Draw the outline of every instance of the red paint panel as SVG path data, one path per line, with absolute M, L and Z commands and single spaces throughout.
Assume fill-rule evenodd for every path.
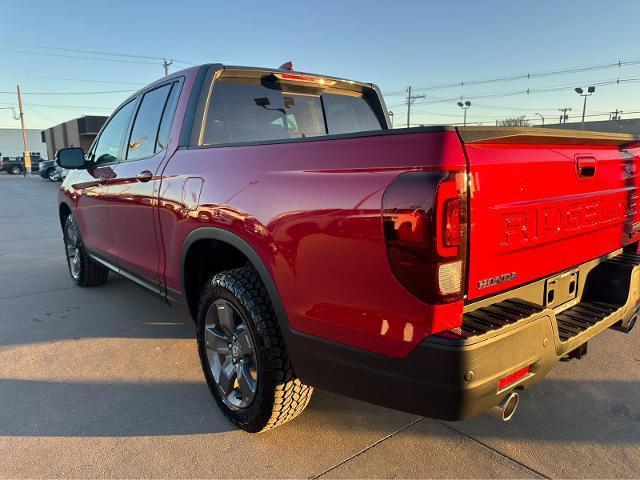
M 345 344 L 398 357 L 405 356 L 426 336 L 432 334 L 436 323 L 440 329 L 460 325 L 463 302 L 442 306 L 429 305 L 412 296 L 394 277 L 389 266 L 382 229 L 382 197 L 389 184 L 403 172 L 420 169 L 464 170 L 466 162 L 456 132 L 419 132 L 403 134 L 265 145 L 178 150 L 163 171 L 159 202 L 160 229 L 167 260 L 165 275 L 168 287 L 180 290 L 180 254 L 184 240 L 191 231 L 202 226 L 214 226 L 230 230 L 246 240 L 260 256 L 273 277 L 293 329 Z M 188 177 L 202 177 L 204 181 L 197 208 L 189 210 L 182 203 L 183 184 Z
M 637 239 L 635 224 L 639 220 L 637 202 L 638 197 L 640 148 L 621 150 L 616 147 L 545 146 L 535 145 L 470 145 L 466 149 L 470 162 L 470 236 L 468 297 L 472 299 L 487 296 L 562 271 L 621 248 Z M 593 176 L 579 176 L 580 168 L 585 169 L 584 158 L 590 158 L 588 167 L 595 166 Z M 486 281 L 504 274 L 507 280 L 503 283 Z

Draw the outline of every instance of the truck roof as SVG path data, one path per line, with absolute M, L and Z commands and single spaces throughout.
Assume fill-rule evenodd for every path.
M 304 76 L 312 76 L 335 81 L 344 84 L 372 88 L 377 91 L 382 101 L 382 97 L 377 86 L 372 83 L 356 81 L 339 77 L 322 74 L 313 73 L 294 70 L 288 70 L 277 68 L 248 66 L 228 65 L 220 63 L 206 63 L 171 73 L 170 75 L 161 78 L 144 87 L 132 95 L 132 97 L 138 94 L 142 90 L 146 89 L 153 85 L 163 82 L 171 78 L 195 74 L 203 68 L 207 69 L 212 68 L 223 70 L 244 71 L 248 72 L 252 71 L 270 73 L 285 73 Z

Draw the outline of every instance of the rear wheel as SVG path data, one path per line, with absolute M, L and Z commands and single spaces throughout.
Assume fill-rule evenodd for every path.
M 12 166 L 11 168 L 10 166 L 9 172 L 10 174 L 17 175 L 21 173 L 21 168 L 18 166 Z
M 253 433 L 271 429 L 292 419 L 301 413 L 310 401 L 313 389 L 299 381 L 293 371 L 268 294 L 255 269 L 250 266 L 224 272 L 213 275 L 202 292 L 197 319 L 197 331 L 199 354 L 207 383 L 215 400 L 225 415 L 236 425 L 246 431 Z
M 74 282 L 81 287 L 90 287 L 100 285 L 106 282 L 109 270 L 105 267 L 94 260 L 88 255 L 79 235 L 75 221 L 71 214 L 65 220 L 63 233 L 65 246 L 65 251 L 70 274 Z
M 55 168 L 51 168 L 45 173 L 47 173 L 46 175 L 49 180 L 53 182 L 57 181 L 56 170 Z

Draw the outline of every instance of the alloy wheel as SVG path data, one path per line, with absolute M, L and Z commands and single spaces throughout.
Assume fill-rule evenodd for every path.
M 74 222 L 70 222 L 67 228 L 65 238 L 65 245 L 70 272 L 74 279 L 78 279 L 80 274 L 81 263 L 79 239 Z
M 257 371 L 257 359 L 253 340 L 247 324 L 238 310 L 227 300 L 220 299 L 212 303 L 207 312 L 205 323 L 204 335 L 205 345 L 209 368 L 221 395 L 223 402 L 234 409 L 243 409 L 252 404 L 256 394 L 258 378 Z

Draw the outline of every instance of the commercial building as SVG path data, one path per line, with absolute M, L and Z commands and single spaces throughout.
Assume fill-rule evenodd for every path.
M 640 135 L 640 118 L 635 118 L 631 119 L 610 120 L 600 121 L 585 121 L 584 129 L 590 131 L 596 131 L 614 133 L 624 133 L 636 135 Z M 581 122 L 570 122 L 572 123 L 551 124 L 547 124 L 542 127 L 546 128 L 580 130 L 582 130 L 582 126 Z
M 104 116 L 84 116 L 57 125 L 41 132 L 41 138 L 42 142 L 46 143 L 46 147 L 48 158 L 53 159 L 57 150 L 70 147 L 80 147 L 87 151 L 104 123 L 108 117 Z
M 22 132 L 21 128 L 0 128 L 0 158 L 5 157 L 16 157 L 23 156 L 24 150 L 24 146 Z M 27 129 L 27 139 L 30 152 L 39 153 L 42 157 L 46 157 L 46 146 L 41 137 L 40 130 L 34 129 Z

